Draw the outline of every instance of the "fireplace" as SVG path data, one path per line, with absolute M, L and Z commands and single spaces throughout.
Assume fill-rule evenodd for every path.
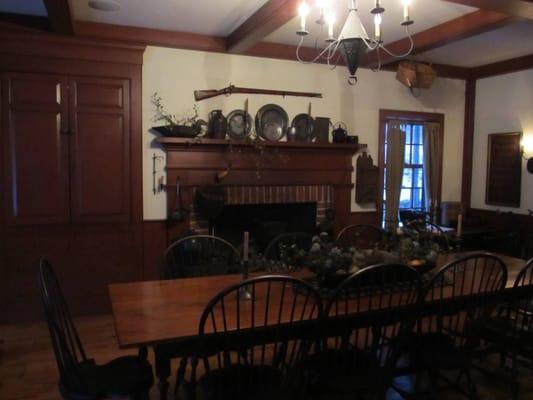
M 236 246 L 241 244 L 244 230 L 249 232 L 254 247 L 257 251 L 263 253 L 269 242 L 278 235 L 287 232 L 306 232 L 312 234 L 316 232 L 317 216 L 317 202 L 305 202 L 299 203 L 259 204 L 242 204 L 225 206 L 221 214 L 212 223 L 213 233 L 227 240 Z
M 298 185 L 294 186 L 280 185 L 258 186 L 224 186 L 225 202 L 224 214 L 227 208 L 229 214 L 235 210 L 241 210 L 246 213 L 250 210 L 264 214 L 266 219 L 270 216 L 280 219 L 281 214 L 286 220 L 292 220 L 290 213 L 284 213 L 285 208 L 289 209 L 300 215 L 305 208 L 307 215 L 314 214 L 301 227 L 306 229 L 300 229 L 296 223 L 287 223 L 286 231 L 315 231 L 316 225 L 325 220 L 326 209 L 333 207 L 333 187 L 326 185 Z M 210 224 L 195 207 L 193 202 L 189 223 L 190 230 L 199 234 L 210 234 Z M 233 221 L 225 220 L 229 223 L 236 224 L 240 218 L 237 213 Z M 194 196 L 197 188 L 193 189 Z M 251 207 L 238 207 L 247 205 Z M 221 232 L 215 232 L 218 236 Z M 210 221 L 212 226 L 214 221 Z M 310 210 L 312 204 L 312 213 Z
M 167 188 L 174 189 L 178 182 L 182 190 L 183 206 L 189 211 L 187 220 L 179 224 L 169 224 L 168 236 L 169 242 L 190 232 L 201 234 L 209 234 L 209 222 L 196 210 L 194 202 L 197 189 L 203 185 L 218 184 L 224 188 L 225 209 L 219 221 L 215 221 L 216 234 L 225 235 L 234 243 L 240 243 L 243 229 L 254 231 L 253 215 L 264 214 L 263 229 L 270 225 L 273 234 L 283 230 L 314 231 L 316 225 L 324 221 L 327 209 L 334 209 L 334 230 L 337 231 L 346 224 L 350 216 L 350 191 L 353 187 L 352 176 L 352 157 L 366 145 L 287 142 L 262 142 L 257 146 L 244 141 L 232 141 L 212 139 L 193 140 L 180 138 L 157 138 L 167 151 Z M 241 213 L 250 214 L 241 225 L 239 238 L 232 238 L 237 234 L 224 226 L 240 224 Z M 172 212 L 176 205 L 175 190 L 167 190 L 168 211 Z M 304 220 L 299 226 L 291 222 L 292 213 L 301 214 Z M 281 219 L 276 216 L 280 209 L 288 212 Z

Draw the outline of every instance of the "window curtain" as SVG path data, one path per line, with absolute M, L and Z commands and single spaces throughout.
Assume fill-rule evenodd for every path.
M 424 123 L 424 165 L 425 193 L 426 209 L 430 214 L 434 222 L 436 222 L 438 203 L 438 192 L 440 183 L 441 171 L 440 154 L 442 154 L 442 147 L 440 131 L 440 124 L 436 123 Z
M 403 175 L 405 146 L 406 140 L 405 132 L 400 129 L 401 122 L 397 120 L 392 120 L 388 122 L 387 129 L 386 167 L 386 183 L 385 218 L 385 225 L 388 230 L 395 230 L 398 225 L 399 215 L 399 206 L 402 183 Z

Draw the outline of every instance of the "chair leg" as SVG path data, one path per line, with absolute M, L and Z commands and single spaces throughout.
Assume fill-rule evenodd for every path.
M 477 386 L 472 378 L 470 368 L 468 368 L 464 370 L 464 373 L 467 381 L 467 385 L 469 396 L 469 398 L 473 400 L 477 400 L 478 398 L 477 390 Z
M 150 395 L 149 390 L 139 393 L 134 396 L 133 395 L 133 400 L 150 400 Z
M 186 366 L 187 366 L 188 359 L 185 357 L 180 360 L 176 375 L 176 380 L 174 394 L 175 399 L 179 399 L 179 391 L 184 385 L 185 381 Z M 184 391 L 186 389 L 183 387 Z

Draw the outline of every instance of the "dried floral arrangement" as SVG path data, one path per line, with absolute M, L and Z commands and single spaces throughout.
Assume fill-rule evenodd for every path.
M 179 118 L 174 114 L 167 112 L 164 106 L 162 101 L 162 97 L 155 91 L 151 98 L 151 102 L 155 108 L 153 119 L 154 122 L 158 122 L 161 121 L 170 126 L 176 126 L 180 125 L 185 126 L 194 126 L 200 121 L 199 116 L 199 110 L 197 104 L 193 105 L 192 115 L 186 116 Z

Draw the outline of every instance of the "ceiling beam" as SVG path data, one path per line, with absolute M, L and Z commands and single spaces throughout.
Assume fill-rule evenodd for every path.
M 533 19 L 533 2 L 530 0 L 445 0 L 443 1 L 474 7 L 481 9 L 490 10 L 507 14 L 513 16 L 529 19 Z
M 453 42 L 496 29 L 505 25 L 516 22 L 518 18 L 492 11 L 483 10 L 479 10 L 443 23 L 413 35 L 414 47 L 413 54 L 425 52 L 445 45 Z M 409 49 L 410 43 L 408 37 L 391 43 L 385 44 L 392 53 L 400 54 Z M 367 55 L 364 65 L 371 66 L 377 65 L 378 59 L 376 50 Z M 386 64 L 396 59 L 394 57 L 381 51 L 381 63 Z
M 146 28 L 114 25 L 82 21 L 76 21 L 74 25 L 76 36 L 106 40 L 112 40 L 140 44 L 176 48 L 216 52 L 226 52 L 226 42 L 225 38 L 191 33 L 162 30 Z
M 70 35 L 74 33 L 73 25 L 70 8 L 69 0 L 43 0 L 45 6 L 47 10 L 49 20 L 52 28 L 55 33 Z
M 36 16 L 19 14 L 9 13 L 0 13 L 0 25 L 2 28 L 18 30 L 26 30 L 51 31 L 50 23 L 47 17 Z
M 500 75 L 510 73 L 531 69 L 533 68 L 533 54 L 524 56 L 481 66 L 472 69 L 473 77 L 477 79 Z
M 283 59 L 292 61 L 296 61 L 296 46 L 276 43 L 265 42 L 261 42 L 245 52 L 244 55 L 250 56 L 261 57 L 276 59 Z M 461 79 L 463 80 L 468 79 L 471 75 L 471 69 L 467 68 L 441 64 L 431 64 L 437 73 L 437 76 L 443 78 Z M 317 54 L 316 49 L 309 47 L 301 47 L 299 53 L 303 60 L 308 60 L 313 59 Z M 383 70 L 388 71 L 397 71 L 398 62 L 396 62 L 383 66 Z M 336 64 L 341 68 L 346 65 L 343 58 L 339 57 Z M 322 58 L 317 63 L 327 64 L 326 60 Z
M 267 36 L 281 27 L 297 16 L 298 8 L 301 0 L 268 0 L 264 5 L 237 28 L 227 37 L 227 51 L 233 53 L 243 53 L 261 41 Z

